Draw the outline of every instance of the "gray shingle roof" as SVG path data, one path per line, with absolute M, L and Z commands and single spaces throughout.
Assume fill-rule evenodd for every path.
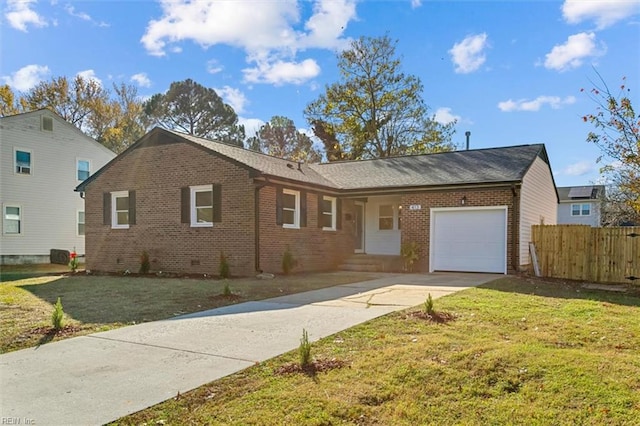
M 585 199 L 598 199 L 604 197 L 605 191 L 604 185 L 589 185 L 585 186 L 577 186 L 561 187 L 557 187 L 558 196 L 561 201 L 565 201 Z M 590 197 L 573 198 L 569 197 L 570 191 L 574 188 L 589 188 L 592 190 L 589 196 Z
M 213 141 L 165 129 L 155 128 L 123 153 L 119 157 L 155 138 L 162 138 L 163 132 L 197 145 L 251 169 L 265 176 L 293 181 L 303 184 L 318 186 L 339 190 L 361 190 L 390 188 L 512 182 L 520 182 L 537 156 L 548 162 L 544 145 L 540 144 L 407 156 L 372 160 L 353 161 L 316 164 L 301 164 L 248 150 L 232 145 Z M 85 186 L 100 174 L 100 170 L 77 187 L 75 191 L 83 191 Z
M 336 187 L 343 189 L 356 189 L 413 186 L 434 186 L 477 183 L 517 182 L 521 180 L 537 156 L 547 160 L 543 144 L 517 146 L 419 155 L 372 160 L 319 164 L 310 166 L 335 183 Z

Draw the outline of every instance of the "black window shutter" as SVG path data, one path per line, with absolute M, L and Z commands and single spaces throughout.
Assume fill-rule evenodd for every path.
M 103 195 L 103 224 L 106 225 L 111 225 L 111 215 L 112 217 L 111 208 L 111 194 L 108 192 L 104 192 Z
M 278 186 L 276 189 L 276 224 L 278 225 L 282 225 L 283 223 L 283 214 L 282 210 L 283 206 L 283 191 L 282 187 Z
M 213 222 L 222 222 L 222 203 L 221 184 L 213 184 Z
M 181 223 L 190 223 L 190 187 L 181 187 Z
M 307 225 L 307 192 L 305 191 L 300 191 L 300 227 L 306 227 Z
M 342 226 L 342 203 L 341 199 L 337 198 L 336 201 L 336 228 L 341 230 Z
M 130 192 L 129 190 L 129 199 L 128 197 L 129 204 L 128 206 L 129 210 L 128 215 L 129 213 L 129 224 L 131 225 L 135 225 L 136 223 L 136 192 L 135 190 L 131 190 Z
M 317 227 L 322 229 L 323 225 L 323 221 L 324 217 L 323 212 L 323 196 L 320 192 L 317 195 L 317 202 L 318 206 L 317 211 Z

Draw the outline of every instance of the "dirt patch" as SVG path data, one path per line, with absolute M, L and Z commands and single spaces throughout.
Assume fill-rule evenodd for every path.
M 432 322 L 439 323 L 447 323 L 455 320 L 457 315 L 444 311 L 435 311 L 430 314 L 424 311 L 420 310 L 421 311 L 415 311 L 408 314 L 406 318 L 415 318 Z
M 302 366 L 298 363 L 290 363 L 282 366 L 275 370 L 275 374 L 280 375 L 302 373 L 313 377 L 316 373 L 329 371 L 330 370 L 343 368 L 348 365 L 345 361 L 334 358 L 330 359 L 316 359 L 306 366 Z
M 242 296 L 235 294 L 226 295 L 222 294 L 217 294 L 219 295 L 210 296 L 208 299 L 214 302 L 223 301 L 228 302 L 235 303 L 243 299 Z

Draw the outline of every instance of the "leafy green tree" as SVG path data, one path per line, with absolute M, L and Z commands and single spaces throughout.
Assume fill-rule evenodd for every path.
M 287 117 L 279 116 L 274 116 L 257 131 L 256 135 L 248 140 L 248 147 L 253 150 L 292 161 L 309 163 L 320 162 L 322 159 L 322 153 L 313 147 L 313 141 L 305 134 L 297 130 L 293 121 Z
M 21 112 L 20 104 L 19 103 L 14 92 L 13 91 L 10 86 L 5 84 L 0 86 L 0 117 L 8 116 L 17 114 Z
M 423 87 L 419 77 L 401 73 L 401 61 L 395 54 L 396 43 L 387 36 L 377 38 L 363 37 L 352 42 L 349 48 L 338 55 L 339 81 L 326 87 L 325 92 L 307 106 L 304 113 L 316 136 L 323 142 L 329 161 L 348 159 L 378 158 L 399 155 L 453 150 L 452 138 L 455 122 L 447 125 L 438 124 L 428 113 L 428 108 L 421 96 Z
M 144 111 L 148 125 L 158 125 L 199 137 L 233 143 L 242 146 L 245 137 L 243 126 L 239 126 L 237 114 L 230 105 L 224 103 L 220 96 L 213 89 L 205 87 L 190 79 L 173 83 L 167 92 L 153 95 L 144 105 Z
M 634 111 L 630 97 L 630 90 L 626 85 L 626 81 L 624 77 L 618 93 L 614 95 L 600 75 L 598 74 L 600 81 L 589 92 L 590 97 L 596 104 L 596 112 L 583 116 L 583 121 L 590 123 L 595 127 L 595 131 L 588 132 L 587 141 L 596 144 L 602 152 L 604 158 L 610 160 L 609 164 L 601 169 L 614 185 L 617 199 L 631 209 L 636 214 L 636 219 L 640 219 L 640 115 Z

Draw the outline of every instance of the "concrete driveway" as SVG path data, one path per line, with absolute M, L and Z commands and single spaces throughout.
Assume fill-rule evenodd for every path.
M 6 354 L 0 356 L 0 421 L 19 418 L 21 424 L 56 425 L 80 425 L 103 424 L 140 410 L 270 358 L 297 348 L 303 327 L 308 331 L 310 339 L 314 341 L 379 316 L 423 303 L 429 293 L 436 298 L 499 278 L 504 275 L 445 273 L 428 274 L 386 274 L 382 278 L 254 302 L 249 302 L 66 340 Z

